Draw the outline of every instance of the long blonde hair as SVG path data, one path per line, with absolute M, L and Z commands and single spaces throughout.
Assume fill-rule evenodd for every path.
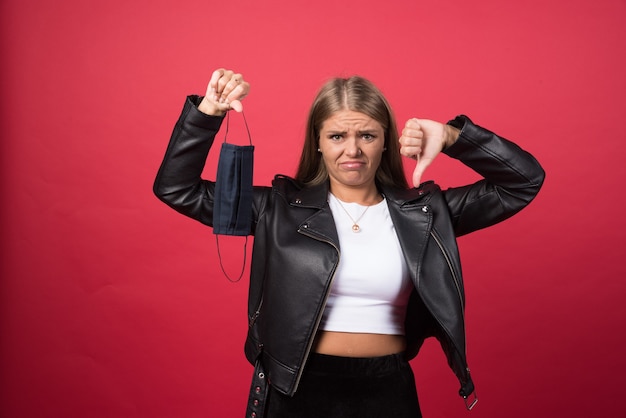
M 304 144 L 296 176 L 296 180 L 308 185 L 315 185 L 320 184 L 328 180 L 328 173 L 321 155 L 318 151 L 320 132 L 323 123 L 335 113 L 345 109 L 362 113 L 379 122 L 384 130 L 386 151 L 383 153 L 381 161 L 376 173 L 376 181 L 382 185 L 394 187 L 408 188 L 399 151 L 398 135 L 396 123 L 391 107 L 379 89 L 367 79 L 359 76 L 354 76 L 347 78 L 335 78 L 330 80 L 322 86 L 311 107 L 308 118 Z

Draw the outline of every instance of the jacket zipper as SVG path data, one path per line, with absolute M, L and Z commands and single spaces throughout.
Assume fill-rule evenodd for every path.
M 431 229 L 430 234 L 433 238 L 437 244 L 442 254 L 443 254 L 454 281 L 457 292 L 460 301 L 463 302 L 462 294 L 459 282 L 456 274 L 453 268 L 451 263 L 450 258 L 445 250 L 441 241 L 437 234 Z M 464 307 L 462 302 L 461 305 L 462 309 L 464 313 Z
M 255 323 L 260 314 L 261 309 L 263 305 L 263 300 L 264 302 L 263 296 L 252 317 L 250 318 L 249 323 L 249 327 L 252 327 Z
M 304 365 L 309 357 L 315 337 L 319 328 L 331 289 L 335 278 L 337 266 L 341 257 L 340 249 L 331 241 L 326 239 L 321 239 L 318 237 L 304 231 L 303 234 L 313 239 L 330 244 L 337 252 L 338 256 L 338 260 L 332 272 L 332 275 L 322 303 L 321 308 L 315 322 L 314 328 L 307 344 L 304 358 L 299 368 L 294 387 L 294 392 L 296 392 L 298 388 L 304 369 Z
M 451 273 L 453 278 L 459 299 L 460 304 L 462 313 L 463 321 L 465 324 L 465 314 L 464 299 L 462 295 L 460 284 L 457 276 L 454 270 L 449 256 L 445 250 L 443 245 L 437 234 L 431 229 L 430 234 L 436 243 L 444 257 Z M 465 356 L 467 359 L 467 349 L 465 346 Z M 464 338 L 466 339 L 465 325 L 464 328 Z

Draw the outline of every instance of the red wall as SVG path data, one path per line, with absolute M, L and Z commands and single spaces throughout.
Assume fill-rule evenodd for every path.
M 456 394 L 457 384 L 435 342 L 428 342 L 414 366 L 425 417 L 617 417 L 626 414 L 622 397 L 626 309 L 623 190 L 625 171 L 626 3 L 622 0 L 495 1 L 315 1 L 301 5 L 295 1 L 68 1 L 7 0 L 0 3 L 1 87 L 0 189 L 1 193 L 0 304 L 0 416 L 9 418 L 232 417 L 242 416 L 251 370 L 244 358 L 246 279 L 231 285 L 218 269 L 213 231 L 170 210 L 151 195 L 152 182 L 186 93 L 202 93 L 213 68 L 227 65 L 245 74 L 253 88 L 244 105 L 256 147 L 255 182 L 267 185 L 275 172 L 293 174 L 308 107 L 319 85 L 330 76 L 358 73 L 376 82 L 391 100 L 401 124 L 415 115 L 444 121 L 462 112 L 534 153 L 547 169 L 547 183 L 536 201 L 515 219 L 460 240 L 467 284 L 469 357 L 481 402 L 469 416 Z M 447 187 L 474 180 L 474 175 L 443 155 L 425 174 Z M 234 238 L 223 245 L 233 247 L 225 267 L 237 273 L 242 243 Z M 215 152 L 207 165 L 206 176 L 215 175 Z

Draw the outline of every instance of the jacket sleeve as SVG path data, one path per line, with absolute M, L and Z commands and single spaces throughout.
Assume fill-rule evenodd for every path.
M 538 193 L 544 181 L 545 172 L 535 158 L 515 144 L 475 124 L 467 116 L 459 116 L 448 123 L 462 131 L 456 143 L 444 150 L 445 154 L 460 161 L 481 175 L 483 179 L 473 184 L 461 187 L 448 189 L 444 193 L 451 215 L 456 236 L 460 236 L 497 223 L 510 217 L 528 205 Z
M 214 182 L 201 179 L 207 156 L 224 117 L 209 116 L 196 109 L 201 97 L 188 95 L 182 113 L 175 126 L 168 146 L 153 186 L 154 193 L 159 199 L 177 211 L 212 227 L 213 210 Z

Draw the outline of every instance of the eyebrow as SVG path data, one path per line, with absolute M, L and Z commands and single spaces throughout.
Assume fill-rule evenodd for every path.
M 366 129 L 364 130 L 359 130 L 358 129 L 357 134 L 361 135 L 365 134 L 374 135 L 377 133 L 377 129 Z M 329 135 L 344 135 L 348 133 L 348 131 L 344 130 L 330 130 L 326 133 Z

